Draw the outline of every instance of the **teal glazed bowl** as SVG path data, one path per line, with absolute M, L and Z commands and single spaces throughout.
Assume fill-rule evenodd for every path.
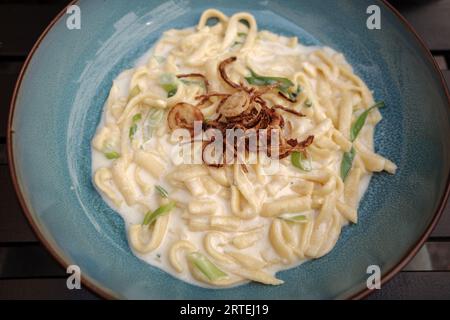
M 388 280 L 405 265 L 425 241 L 438 219 L 448 194 L 450 163 L 450 114 L 448 94 L 439 71 L 425 47 L 399 14 L 382 1 L 293 1 L 185 0 L 81 1 L 75 3 L 81 9 L 81 29 L 68 30 L 66 23 L 69 15 L 64 11 L 51 23 L 34 47 L 24 66 L 17 84 L 11 107 L 8 142 L 11 171 L 20 200 L 30 222 L 40 239 L 63 265 L 76 264 L 81 268 L 83 283 L 103 297 L 133 299 L 298 299 L 361 298 L 369 293 L 366 285 L 368 265 L 379 265 L 383 281 Z M 384 118 L 377 128 L 375 141 L 376 151 L 398 164 L 398 172 L 393 176 L 382 173 L 374 176 L 361 203 L 359 223 L 345 228 L 334 250 L 324 257 L 277 274 L 286 283 L 280 286 L 265 286 L 253 283 L 227 289 L 205 289 L 185 283 L 138 259 L 131 253 L 126 240 L 123 221 L 102 199 L 92 186 L 90 144 L 113 79 L 150 48 L 166 29 L 194 26 L 203 11 L 211 6 L 230 14 L 240 11 L 249 11 L 256 17 L 259 28 L 299 38 L 303 43 L 327 45 L 343 53 L 359 75 L 374 92 L 375 100 L 383 100 L 388 107 L 381 110 Z M 373 3 L 381 9 L 381 30 L 370 30 L 366 27 L 367 9 Z

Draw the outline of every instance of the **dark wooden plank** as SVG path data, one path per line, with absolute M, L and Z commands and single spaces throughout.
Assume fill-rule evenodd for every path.
M 435 271 L 421 272 L 410 272 L 404 271 L 397 275 L 387 283 L 382 286 L 380 290 L 376 290 L 367 298 L 371 300 L 390 299 L 424 299 L 422 300 L 429 299 L 435 300 L 444 299 L 450 299 L 450 272 L 439 272 Z
M 33 299 L 76 299 L 95 300 L 100 298 L 87 289 L 83 287 L 79 290 L 75 289 L 71 290 L 67 289 L 66 282 L 66 278 L 43 278 L 41 279 L 7 279 L 0 280 L 0 299 L 18 300 Z
M 65 271 L 41 244 L 35 243 L 36 244 L 8 246 L 8 245 L 0 247 L 0 279 L 9 278 L 25 278 L 48 277 L 63 277 L 66 275 Z
M 0 143 L 0 165 L 6 165 L 7 163 L 7 156 L 6 145 L 4 143 Z
M 36 242 L 37 240 L 31 229 L 23 213 L 15 194 L 11 179 L 9 173 L 8 167 L 3 164 L 0 168 L 0 243 L 11 242 Z
M 411 24 L 431 50 L 450 50 L 450 0 L 430 1 L 390 1 Z
M 434 271 L 447 271 L 449 272 L 448 276 L 450 277 L 450 242 L 430 242 L 426 244 L 429 255 L 431 261 L 432 267 Z
M 0 88 L 2 88 L 2 92 L 0 95 L 0 138 L 4 138 L 6 135 L 6 129 L 8 117 L 9 108 L 11 99 L 15 84 L 23 62 L 19 61 L 0 61 Z
M 9 2 L 0 4 L 0 20 L 4 27 L 0 28 L 0 56 L 26 56 L 39 36 L 44 30 L 49 23 L 66 5 L 70 1 L 66 0 L 58 0 L 56 1 L 27 2 L 21 1 L 11 3 Z

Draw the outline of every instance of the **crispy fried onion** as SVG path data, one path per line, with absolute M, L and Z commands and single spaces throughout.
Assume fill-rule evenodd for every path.
M 202 131 L 206 132 L 210 129 L 217 129 L 221 134 L 223 139 L 210 138 L 203 142 L 202 155 L 203 162 L 210 166 L 220 167 L 228 163 L 233 159 L 226 159 L 228 155 L 232 154 L 234 158 L 239 156 L 239 149 L 245 145 L 245 152 L 260 152 L 263 146 L 269 157 L 276 152 L 279 159 L 285 158 L 295 151 L 306 153 L 306 148 L 314 142 L 314 136 L 308 136 L 303 142 L 293 138 L 287 138 L 283 136 L 282 131 L 285 121 L 279 110 L 301 117 L 305 116 L 301 113 L 281 105 L 269 106 L 262 96 L 278 86 L 274 84 L 260 88 L 245 87 L 242 83 L 238 84 L 231 81 L 226 72 L 225 67 L 236 60 L 236 57 L 230 57 L 219 64 L 219 72 L 224 82 L 237 91 L 233 93 L 208 92 L 195 98 L 201 102 L 196 106 L 186 103 L 179 103 L 172 107 L 168 115 L 168 123 L 171 130 L 178 128 L 188 129 L 193 136 L 194 121 L 203 121 Z M 213 97 L 220 99 L 217 109 L 217 115 L 214 120 L 205 121 L 199 106 Z M 236 139 L 227 139 L 228 129 L 242 130 L 243 135 Z M 208 88 L 208 81 L 202 74 L 190 74 L 188 75 L 178 75 L 178 77 L 196 76 L 204 78 L 206 88 Z M 252 146 L 248 143 L 252 135 L 256 135 L 257 146 Z M 211 155 L 205 158 L 205 153 L 218 150 L 209 161 Z M 275 144 L 272 140 L 274 134 L 277 138 Z
M 225 70 L 226 66 L 229 64 L 234 62 L 238 58 L 234 57 L 230 57 L 230 58 L 224 60 L 219 64 L 218 69 L 221 76 L 224 81 L 233 88 L 238 89 L 238 90 L 241 89 L 241 85 L 233 82 L 231 80 L 228 76 Z
M 199 121 L 204 122 L 204 117 L 202 113 L 199 108 L 188 103 L 180 102 L 172 107 L 168 114 L 168 126 L 170 130 L 174 130 L 178 128 L 186 129 L 190 131 L 192 136 L 194 130 L 194 125 L 195 121 Z

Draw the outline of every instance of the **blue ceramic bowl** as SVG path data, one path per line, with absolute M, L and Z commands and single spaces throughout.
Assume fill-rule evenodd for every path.
M 132 1 L 110 0 L 107 5 L 99 1 L 77 1 L 81 11 L 81 30 L 69 30 L 66 26 L 67 15 L 63 12 L 54 21 L 35 46 L 23 69 L 13 100 L 10 122 L 9 149 L 12 173 L 20 199 L 30 221 L 40 238 L 63 265 L 76 264 L 81 268 L 84 284 L 106 297 L 160 299 L 262 299 L 339 298 L 360 297 L 366 294 L 367 266 L 380 265 L 384 281 L 401 269 L 426 238 L 440 213 L 448 184 L 450 151 L 449 100 L 440 74 L 425 48 L 405 22 L 384 3 L 375 1 L 255 1 L 223 0 L 206 1 L 194 0 L 138 0 Z M 376 132 L 376 151 L 394 161 L 399 167 L 396 175 L 376 174 L 361 203 L 359 223 L 345 228 L 334 250 L 323 258 L 306 263 L 299 267 L 278 274 L 286 284 L 274 287 L 252 283 L 230 289 L 212 290 L 189 285 L 141 261 L 132 255 L 126 240 L 123 220 L 102 201 L 91 182 L 90 142 L 100 118 L 102 107 L 114 78 L 151 47 L 164 30 L 195 25 L 202 11 L 213 6 L 229 14 L 246 9 L 255 15 L 260 28 L 291 36 L 298 36 L 303 43 L 328 45 L 344 53 L 356 71 L 374 92 L 376 100 L 384 100 L 388 107 L 381 111 L 384 117 Z M 368 30 L 366 8 L 375 2 L 381 8 L 381 30 Z

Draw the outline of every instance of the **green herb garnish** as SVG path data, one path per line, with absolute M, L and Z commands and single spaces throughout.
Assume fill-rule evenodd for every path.
M 167 90 L 168 98 L 169 98 L 175 95 L 177 91 L 177 87 L 175 87 L 169 90 Z
M 174 75 L 169 73 L 165 73 L 160 76 L 159 81 L 159 82 L 163 89 L 167 92 L 168 98 L 169 98 L 175 95 L 177 91 L 178 83 L 178 78 Z
M 237 35 L 240 37 L 244 37 L 247 36 L 247 33 L 243 32 L 239 32 Z
M 131 141 L 133 139 L 135 134 L 137 130 L 137 122 L 141 120 L 142 119 L 142 115 L 140 113 L 135 115 L 134 115 L 132 119 L 132 124 L 129 130 L 129 137 Z
M 312 102 L 308 99 L 307 99 L 304 104 L 305 104 L 305 106 L 309 108 L 310 107 L 312 106 Z
M 170 212 L 175 206 L 175 201 L 170 201 L 170 202 L 166 204 L 161 206 L 154 211 L 148 211 L 145 216 L 142 225 L 151 225 L 157 218 Z
M 211 281 L 213 281 L 224 278 L 228 276 L 226 273 L 221 270 L 214 264 L 204 255 L 198 252 L 188 253 L 187 257 L 189 262 L 202 273 Z
M 360 115 L 352 126 L 350 130 L 350 139 L 352 142 L 355 140 L 362 129 L 366 121 L 368 115 L 371 110 L 375 108 L 382 108 L 386 106 L 383 101 L 380 102 L 378 102 L 371 107 L 366 110 Z M 353 147 L 349 152 L 344 152 L 342 160 L 340 170 L 342 180 L 345 181 L 352 166 L 353 161 L 356 153 L 356 151 Z
M 342 180 L 345 181 L 346 178 L 352 166 L 353 161 L 356 153 L 355 149 L 352 146 L 352 148 L 349 152 L 345 152 L 343 155 L 343 156 L 340 168 L 340 172 Z
M 302 152 L 294 151 L 291 155 L 291 163 L 296 167 L 304 171 L 311 171 L 312 169 L 311 159 L 308 157 Z
M 134 124 L 130 127 L 129 132 L 129 137 L 131 141 L 133 139 L 135 134 L 137 130 L 137 124 Z
M 359 133 L 364 125 L 368 115 L 371 110 L 375 108 L 383 108 L 385 105 L 383 101 L 379 102 L 378 102 L 374 105 L 366 110 L 360 115 L 352 126 L 351 129 L 350 133 L 350 137 L 351 141 L 354 141 L 357 137 Z
M 105 154 L 106 158 L 110 160 L 119 158 L 120 156 L 121 155 L 117 152 L 113 151 L 109 152 L 106 152 Z
M 133 122 L 137 122 L 142 119 L 142 115 L 139 113 L 137 114 L 135 114 L 132 119 Z
M 155 188 L 157 190 L 161 197 L 166 198 L 168 198 L 168 193 L 162 186 L 156 185 Z
M 297 215 L 293 216 L 286 216 L 288 217 L 283 216 L 279 216 L 278 218 L 290 222 L 300 223 L 304 223 L 308 221 L 308 218 L 304 215 Z
M 277 77 L 273 77 L 263 76 L 256 74 L 253 70 L 249 68 L 251 75 L 250 77 L 245 77 L 246 81 L 250 84 L 260 86 L 265 86 L 275 84 L 279 83 L 278 84 L 278 89 L 283 92 L 287 92 L 290 87 L 294 85 L 294 83 L 288 79 L 287 78 Z

